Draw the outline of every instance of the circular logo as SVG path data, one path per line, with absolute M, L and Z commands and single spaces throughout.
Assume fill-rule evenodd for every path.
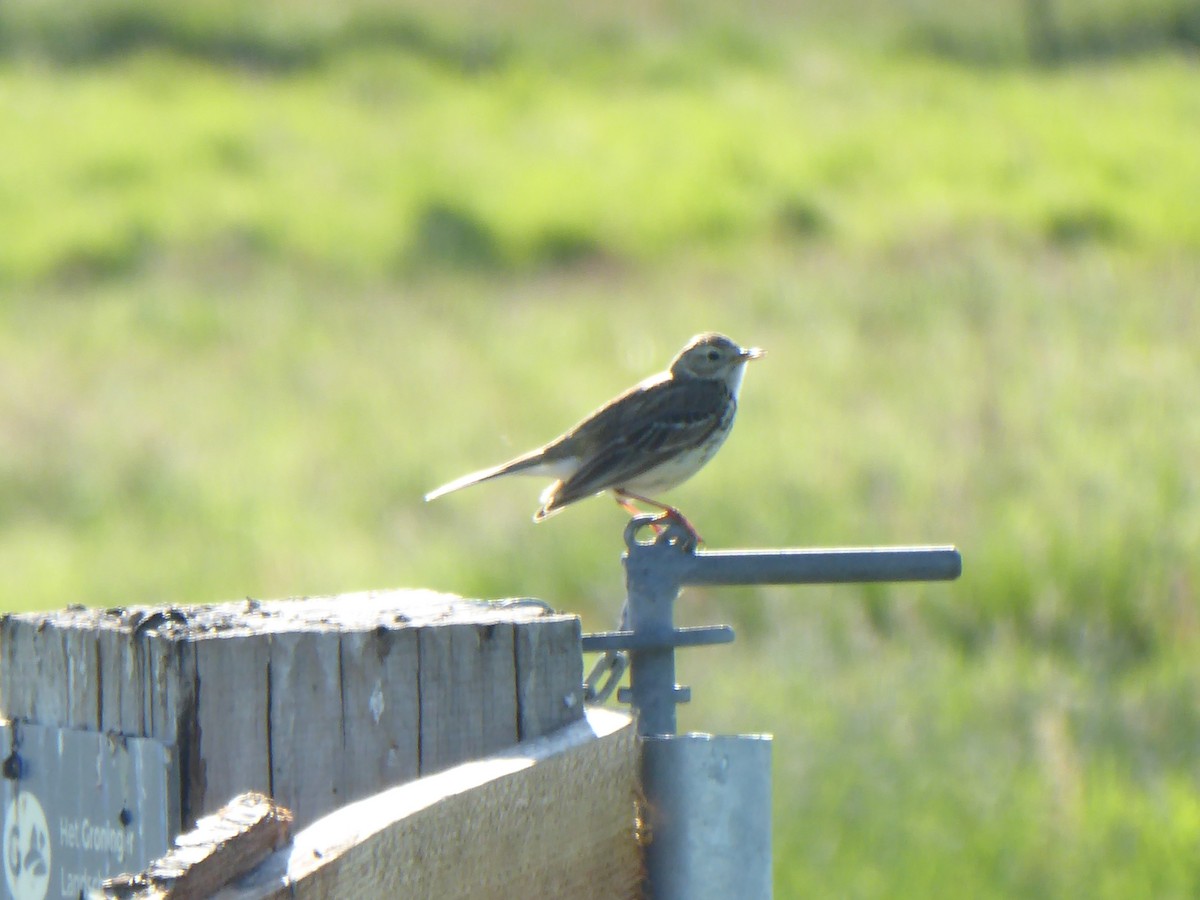
M 50 834 L 43 808 L 34 794 L 27 791 L 18 794 L 6 808 L 3 825 L 3 857 L 6 883 L 14 900 L 44 900 L 49 887 L 51 857 Z

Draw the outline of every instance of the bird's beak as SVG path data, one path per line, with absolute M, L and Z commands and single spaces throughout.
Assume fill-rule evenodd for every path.
M 766 351 L 760 348 L 749 348 L 741 350 L 740 355 L 742 359 L 747 361 L 760 358 L 766 355 Z

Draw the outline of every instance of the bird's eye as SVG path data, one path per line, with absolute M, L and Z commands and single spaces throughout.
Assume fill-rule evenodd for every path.
M 708 360 L 715 362 L 720 358 L 720 353 L 715 349 L 711 349 L 713 350 L 708 351 L 707 356 Z

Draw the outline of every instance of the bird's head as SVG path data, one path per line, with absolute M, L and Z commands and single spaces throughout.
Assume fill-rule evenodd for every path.
M 746 362 L 763 356 L 765 351 L 757 348 L 743 348 L 724 335 L 712 331 L 694 336 L 671 362 L 670 370 L 673 376 L 710 379 L 732 377 Z

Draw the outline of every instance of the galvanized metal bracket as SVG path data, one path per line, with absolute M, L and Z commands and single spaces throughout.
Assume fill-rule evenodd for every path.
M 618 693 L 618 699 L 631 704 L 637 715 L 640 735 L 670 735 L 676 732 L 676 704 L 690 700 L 690 689 L 675 682 L 675 649 L 731 642 L 735 636 L 731 625 L 677 628 L 674 623 L 674 604 L 685 585 L 817 584 L 952 580 L 961 575 L 962 563 L 958 550 L 951 546 L 720 551 L 699 551 L 693 534 L 676 521 L 645 514 L 632 518 L 625 530 L 626 599 L 619 630 L 583 635 L 583 650 L 604 653 L 588 677 L 585 689 L 589 702 L 603 702 L 617 686 L 628 664 L 631 687 Z M 640 538 L 648 529 L 655 532 L 650 540 Z

